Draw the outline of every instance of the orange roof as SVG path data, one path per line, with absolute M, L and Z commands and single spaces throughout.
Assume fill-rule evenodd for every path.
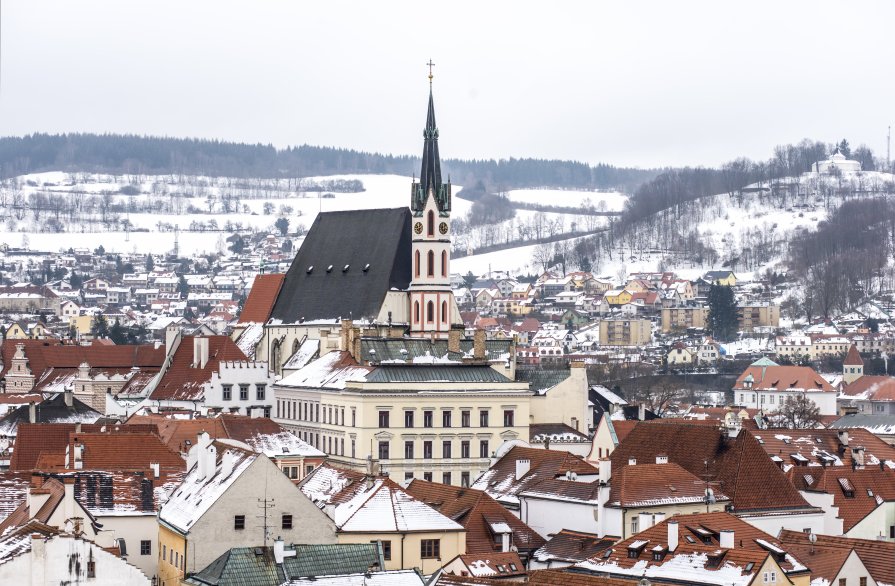
M 832 495 L 834 504 L 838 509 L 846 533 L 883 503 L 895 501 L 895 471 L 887 467 L 883 469 L 877 466 L 854 469 L 850 466 L 819 467 L 815 466 L 803 466 L 790 468 L 788 475 L 799 490 L 811 492 L 822 492 Z M 851 487 L 850 497 L 846 492 L 845 487 Z
M 28 471 L 33 470 L 42 470 L 40 462 L 50 463 L 55 462 L 64 464 L 64 454 L 69 442 L 69 435 L 75 431 L 77 424 L 71 423 L 20 423 L 17 429 L 16 443 L 10 463 L 10 470 Z M 110 434 L 129 433 L 150 434 L 156 432 L 156 427 L 152 425 L 119 425 L 81 424 L 82 433 L 97 433 L 103 429 L 107 430 L 106 437 Z
M 610 502 L 623 507 L 649 506 L 653 504 L 660 504 L 670 499 L 680 503 L 682 499 L 688 499 L 694 502 L 701 502 L 704 497 L 705 484 L 701 479 L 674 463 L 657 464 L 639 463 L 623 467 L 619 474 L 612 474 L 611 483 Z M 722 493 L 721 489 L 715 488 L 715 495 L 718 500 L 730 500 Z
M 856 347 L 853 343 L 849 349 L 843 363 L 844 366 L 863 366 L 863 360 L 860 356 Z
M 410 495 L 464 526 L 467 532 L 466 543 L 468 553 L 477 554 L 493 553 L 501 551 L 499 545 L 495 543 L 489 523 L 503 522 L 509 525 L 513 532 L 513 545 L 523 552 L 531 552 L 544 545 L 545 540 L 532 529 L 483 491 L 414 479 L 406 489 Z
M 248 359 L 239 347 L 227 336 L 206 336 L 208 343 L 208 360 L 204 367 L 194 366 L 194 341 L 197 336 L 184 336 L 174 355 L 169 368 L 163 375 L 161 380 L 150 396 L 151 400 L 181 400 L 188 401 L 199 400 L 204 397 L 203 385 L 211 379 L 212 373 L 218 371 L 220 361 L 247 361 Z
M 744 381 L 750 374 L 753 378 L 752 389 L 757 390 L 772 390 L 801 389 L 808 391 L 823 391 L 830 392 L 834 391 L 832 386 L 812 368 L 800 366 L 757 366 L 753 365 L 747 368 L 736 381 L 734 388 L 738 390 L 745 389 Z
M 822 548 L 826 551 L 835 548 L 844 549 L 848 551 L 853 550 L 857 553 L 876 582 L 888 584 L 895 584 L 895 563 L 891 563 L 895 556 L 895 542 L 887 541 L 861 539 L 815 534 L 817 539 L 813 547 Z M 780 542 L 797 554 L 803 554 L 798 558 L 809 563 L 812 573 L 827 577 L 821 573 L 827 569 L 823 560 L 817 559 L 823 556 L 815 555 L 807 558 L 802 552 L 808 548 L 810 554 L 811 545 L 808 534 L 800 531 L 794 531 L 783 529 L 780 534 Z
M 891 401 L 895 400 L 895 377 L 869 375 L 865 375 L 846 385 L 843 391 L 844 394 L 858 399 L 876 401 Z
M 77 369 L 80 364 L 85 362 L 95 369 L 129 372 L 132 367 L 160 367 L 165 360 L 165 348 L 161 346 L 157 348 L 153 345 L 94 345 L 86 346 L 66 344 L 53 340 L 5 340 L 0 349 L 3 367 L 0 371 L 0 377 L 5 376 L 12 363 L 12 359 L 18 344 L 24 344 L 25 355 L 28 360 L 28 365 L 37 380 L 49 369 Z
M 272 274 L 262 274 L 256 276 L 237 323 L 249 323 L 253 322 L 264 323 L 268 321 L 285 277 L 284 273 L 276 273 Z

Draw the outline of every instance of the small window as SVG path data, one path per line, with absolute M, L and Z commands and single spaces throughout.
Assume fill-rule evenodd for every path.
M 96 576 L 95 561 L 91 560 L 87 560 L 87 578 L 95 578 Z
M 405 459 L 413 459 L 414 455 L 414 441 L 405 441 L 405 453 L 404 455 Z
M 452 423 L 452 416 L 451 411 L 446 410 L 442 412 L 443 420 L 443 428 L 450 428 Z
M 448 459 L 452 457 L 452 442 L 449 440 L 445 440 L 443 443 L 442 458 Z
M 440 539 L 423 539 L 421 542 L 421 559 L 435 559 L 440 558 Z
M 245 530 L 245 515 L 236 515 L 234 518 L 234 530 Z
M 470 458 L 470 441 L 466 440 L 461 440 L 461 452 L 460 457 L 464 459 Z
M 414 411 L 404 411 L 404 417 L 405 421 L 404 424 L 405 428 L 414 428 Z
M 241 384 L 239 385 L 240 389 L 240 400 L 244 401 L 248 400 L 249 390 L 249 385 L 245 384 Z
M 390 540 L 381 541 L 382 547 L 382 551 L 384 560 L 388 561 L 392 559 L 392 549 L 391 545 L 392 545 Z
M 480 440 L 480 458 L 489 458 L 490 456 L 489 444 L 488 440 Z
M 266 390 L 266 384 L 256 384 L 256 399 L 260 401 L 265 400 Z
M 433 411 L 423 411 L 424 419 L 424 428 L 431 428 L 434 426 L 433 419 Z
M 378 452 L 380 460 L 389 460 L 389 441 L 380 441 L 378 445 Z
M 432 482 L 433 480 L 433 473 L 431 472 L 424 472 L 423 475 L 423 480 L 428 482 Z
M 461 472 L 461 486 L 467 489 L 470 485 L 470 473 L 468 472 Z
M 433 445 L 432 441 L 427 440 L 423 442 L 423 459 L 432 459 Z
M 232 398 L 232 385 L 223 385 L 222 388 L 223 397 L 222 398 L 223 401 L 230 401 Z
M 504 419 L 504 427 L 510 427 L 514 426 L 514 410 L 505 410 L 503 415 Z
M 461 411 L 461 426 L 464 427 L 469 427 L 471 426 L 470 419 L 470 411 Z
M 389 411 L 379 411 L 379 428 L 389 428 Z
M 293 516 L 290 514 L 282 514 L 281 528 L 285 530 L 291 530 L 293 527 Z
M 442 483 L 446 485 L 450 485 L 452 482 L 452 476 L 451 472 L 444 472 L 443 474 Z
M 151 555 L 151 540 L 141 540 L 140 545 L 140 555 Z
M 482 410 L 484 411 L 480 411 L 480 427 L 484 428 L 489 426 L 489 413 L 490 412 Z

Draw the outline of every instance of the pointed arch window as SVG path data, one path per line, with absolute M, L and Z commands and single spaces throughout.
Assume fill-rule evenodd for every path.
M 427 254 L 427 277 L 434 277 L 435 272 L 434 271 L 434 252 L 430 249 Z
M 441 256 L 441 277 L 447 277 L 447 266 L 448 262 L 447 251 L 442 251 Z
M 435 307 L 433 302 L 429 301 L 427 304 L 426 314 L 427 322 L 432 323 L 435 321 Z
M 433 237 L 435 233 L 435 218 L 434 211 L 430 210 L 427 216 L 427 236 Z
M 415 276 L 418 277 L 420 276 L 420 252 L 418 249 L 415 253 Z
M 441 319 L 442 323 L 447 323 L 448 321 L 448 305 L 446 301 L 442 301 L 441 308 Z
M 419 323 L 420 319 L 420 305 L 419 301 L 415 301 L 414 304 L 414 321 L 415 323 Z

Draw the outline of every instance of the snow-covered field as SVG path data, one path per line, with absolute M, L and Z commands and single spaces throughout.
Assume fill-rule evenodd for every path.
M 507 196 L 511 201 L 529 204 L 548 206 L 579 207 L 586 205 L 592 205 L 600 211 L 621 211 L 628 198 L 625 194 L 617 192 L 583 191 L 575 190 L 538 189 L 521 189 L 508 191 Z
M 0 242 L 15 247 L 26 245 L 32 249 L 52 251 L 74 247 L 95 248 L 101 244 L 108 252 L 141 252 L 166 253 L 174 248 L 173 226 L 180 227 L 179 244 L 183 255 L 218 251 L 224 239 L 234 231 L 192 231 L 190 225 L 215 223 L 218 229 L 223 230 L 227 224 L 240 225 L 244 229 L 271 230 L 280 214 L 290 219 L 291 231 L 300 225 L 309 228 L 319 212 L 408 206 L 412 178 L 395 175 L 347 175 L 305 178 L 304 181 L 361 180 L 365 191 L 354 193 L 334 193 L 332 197 L 319 197 L 320 193 L 298 191 L 299 185 L 283 180 L 240 179 L 165 175 L 117 176 L 83 173 L 46 172 L 22 176 L 0 188 L 0 211 L 4 214 Z M 182 212 L 110 213 L 115 220 L 105 223 L 99 222 L 99 212 L 95 212 L 90 223 L 66 222 L 63 213 L 64 232 L 49 231 L 47 220 L 54 214 L 45 211 L 38 220 L 28 210 L 18 219 L 6 207 L 17 197 L 27 204 L 35 194 L 73 198 L 111 198 L 111 205 L 127 206 L 129 200 L 143 204 L 153 200 L 168 208 L 179 208 Z M 454 213 L 459 217 L 467 214 L 471 205 L 469 201 L 453 198 Z M 222 213 L 222 197 L 227 196 L 238 198 L 237 211 Z M 126 186 L 133 186 L 141 191 L 139 195 L 123 195 L 119 190 Z M 134 227 L 128 234 L 121 225 L 125 219 Z M 265 203 L 273 206 L 273 214 L 264 214 Z M 187 213 L 190 207 L 211 213 Z M 281 206 L 291 206 L 291 212 L 281 213 Z M 454 184 L 454 194 L 463 188 Z

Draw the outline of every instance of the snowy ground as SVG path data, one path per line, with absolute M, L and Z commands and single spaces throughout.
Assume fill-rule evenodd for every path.
M 512 201 L 523 203 L 548 206 L 579 207 L 590 204 L 601 211 L 621 211 L 628 198 L 625 194 L 617 192 L 584 191 L 572 190 L 542 189 L 520 189 L 507 192 L 507 197 Z

